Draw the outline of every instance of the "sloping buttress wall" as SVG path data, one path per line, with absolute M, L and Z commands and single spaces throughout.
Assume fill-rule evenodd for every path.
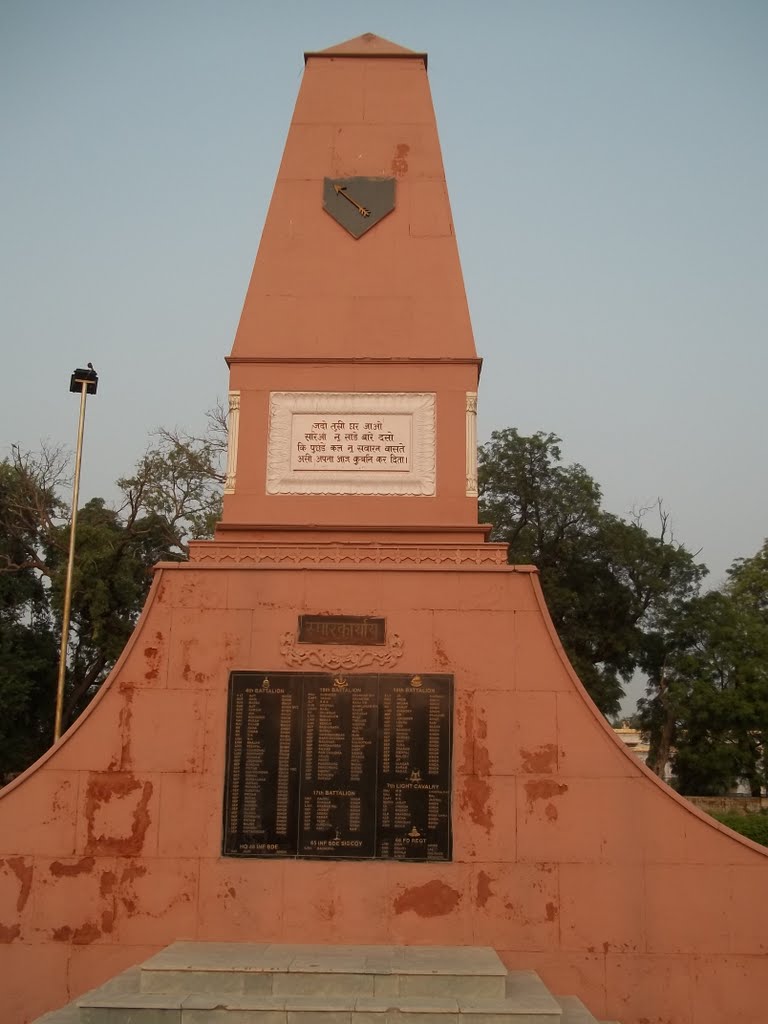
M 534 967 L 555 991 L 581 995 L 597 1016 L 620 1018 L 624 1024 L 762 1024 L 768 976 L 768 931 L 763 920 L 768 894 L 767 852 L 718 826 L 650 775 L 616 739 L 574 676 L 552 629 L 534 572 L 525 568 L 269 568 L 189 564 L 159 568 L 144 614 L 123 656 L 94 703 L 56 747 L 0 794 L 0 1004 L 6 1024 L 23 1024 L 176 939 L 473 944 L 495 946 L 510 967 Z M 445 864 L 225 859 L 220 856 L 227 678 L 231 669 L 285 670 L 280 640 L 302 611 L 382 615 L 404 644 L 394 672 L 451 672 L 455 675 L 454 786 L 454 860 Z

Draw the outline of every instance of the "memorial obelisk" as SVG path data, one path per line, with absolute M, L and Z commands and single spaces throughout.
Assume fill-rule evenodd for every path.
M 278 562 L 313 570 L 285 579 L 281 625 L 271 635 L 287 668 L 275 673 L 274 648 L 230 681 L 227 734 L 224 854 L 450 862 L 454 680 L 451 671 L 424 662 L 409 672 L 408 657 L 416 643 L 425 644 L 435 603 L 432 593 L 417 595 L 412 578 L 392 572 L 419 566 L 504 564 L 503 548 L 488 544 L 477 519 L 475 414 L 480 363 L 475 352 L 425 67 L 426 58 L 371 35 L 306 57 L 306 70 L 229 363 L 231 374 L 230 454 L 223 514 L 214 545 L 200 548 L 200 555 Z M 412 606 L 411 627 L 426 613 L 418 642 L 397 621 L 404 600 Z M 335 566 L 353 571 L 341 584 L 323 572 Z M 280 720 L 279 736 L 268 724 Z
M 717 825 L 660 783 L 617 740 L 573 673 L 551 624 L 533 567 L 513 566 L 477 521 L 476 402 L 480 364 L 474 347 L 423 55 L 367 35 L 306 57 L 306 68 L 231 357 L 230 440 L 223 515 L 213 540 L 192 544 L 189 562 L 158 565 L 145 609 L 125 650 L 93 703 L 50 752 L 0 793 L 0 1005 L 7 1024 L 24 1024 L 176 941 L 493 946 L 509 968 L 535 969 L 553 990 L 581 995 L 596 1015 L 630 1024 L 763 1024 L 766 984 L 767 851 Z M 186 1012 L 171 997 L 165 1008 L 176 1021 Z

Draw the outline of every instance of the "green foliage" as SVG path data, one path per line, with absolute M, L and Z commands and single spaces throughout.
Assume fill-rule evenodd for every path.
M 559 437 L 541 432 L 528 438 L 511 429 L 495 433 L 479 450 L 481 513 L 494 524 L 493 538 L 508 543 L 510 562 L 536 564 L 553 621 L 577 673 L 604 714 L 615 715 L 625 682 L 638 670 L 648 677 L 647 695 L 639 704 L 636 722 L 650 737 L 649 766 L 660 775 L 670 761 L 681 793 L 718 796 L 745 781 L 753 795 L 758 795 L 768 782 L 768 540 L 753 557 L 736 561 L 729 571 L 727 585 L 719 591 L 701 594 L 706 568 L 669 534 L 668 516 L 658 503 L 655 535 L 649 532 L 643 512 L 626 521 L 603 511 L 599 486 L 581 465 L 563 463 Z
M 38 553 L 46 527 L 61 511 L 51 479 L 59 473 L 63 463 L 59 453 L 50 453 L 36 463 L 15 453 L 15 465 L 7 461 L 0 463 L 0 639 L 0 780 L 29 763 L 46 745 L 44 738 L 50 736 L 55 694 L 56 639 L 47 601 L 48 595 L 40 569 Z
M 85 707 L 121 652 L 141 611 L 151 579 L 153 565 L 158 561 L 178 561 L 182 556 L 174 547 L 174 537 L 166 521 L 154 513 L 125 520 L 117 510 L 107 508 L 102 498 L 90 500 L 79 512 L 75 548 L 69 665 L 65 703 L 65 721 L 72 721 Z M 59 631 L 69 536 L 69 525 L 61 525 L 46 552 L 51 575 L 51 606 Z
M 203 437 L 161 430 L 131 476 L 118 481 L 123 497 L 117 508 L 109 508 L 101 497 L 92 499 L 79 509 L 63 719 L 65 729 L 92 699 L 125 645 L 143 605 L 155 562 L 185 559 L 190 538 L 209 536 L 220 511 L 221 461 L 225 447 L 225 416 L 220 408 L 210 415 L 209 427 Z M 61 616 L 69 541 L 68 510 L 59 493 L 66 480 L 67 460 L 60 450 L 43 449 L 37 454 L 23 453 L 16 446 L 0 465 L 0 780 L 23 769 L 50 745 L 61 633 Z
M 768 564 L 764 548 L 752 559 L 741 559 L 733 564 L 726 587 L 669 608 L 646 652 L 645 666 L 649 676 L 648 696 L 638 704 L 641 721 L 651 737 L 651 758 L 671 759 L 678 790 L 689 795 L 719 795 L 732 791 L 741 780 L 747 783 L 753 796 L 759 795 L 768 780 L 765 739 L 768 735 L 768 605 L 764 599 L 768 588 Z
M 659 508 L 659 536 L 651 536 L 642 523 L 642 514 L 630 523 L 602 511 L 600 487 L 580 464 L 563 464 L 559 437 L 541 432 L 529 437 L 510 429 L 493 433 L 490 441 L 478 449 L 481 517 L 494 524 L 493 539 L 509 544 L 509 560 L 514 564 L 531 563 L 537 565 L 550 612 L 573 666 L 598 706 L 607 715 L 617 713 L 624 686 L 640 663 L 646 634 L 668 605 L 696 592 L 706 571 L 685 548 L 666 537 L 667 517 Z
M 764 621 L 768 621 L 768 539 L 766 539 L 758 552 L 753 557 L 736 559 L 728 571 L 729 582 L 726 589 L 733 598 L 749 608 Z
M 762 813 L 758 814 L 715 813 L 711 816 L 723 824 L 757 843 L 768 847 L 768 815 Z
M 30 626 L 22 623 L 3 621 L 0 625 L 0 781 L 16 773 L 34 760 L 50 745 L 53 729 L 53 718 L 56 684 L 56 662 L 58 651 L 54 634 L 40 621 Z

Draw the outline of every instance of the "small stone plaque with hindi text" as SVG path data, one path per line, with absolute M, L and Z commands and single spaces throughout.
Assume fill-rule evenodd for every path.
M 321 615 L 299 615 L 298 642 L 303 644 L 374 645 L 383 645 L 386 641 L 386 619 L 378 618 L 342 615 L 337 616 Z

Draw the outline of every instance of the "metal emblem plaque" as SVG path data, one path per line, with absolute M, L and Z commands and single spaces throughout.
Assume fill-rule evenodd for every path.
M 355 238 L 359 238 L 380 221 L 395 208 L 395 178 L 354 177 L 342 179 L 325 178 L 323 190 L 323 207 L 337 222 Z

